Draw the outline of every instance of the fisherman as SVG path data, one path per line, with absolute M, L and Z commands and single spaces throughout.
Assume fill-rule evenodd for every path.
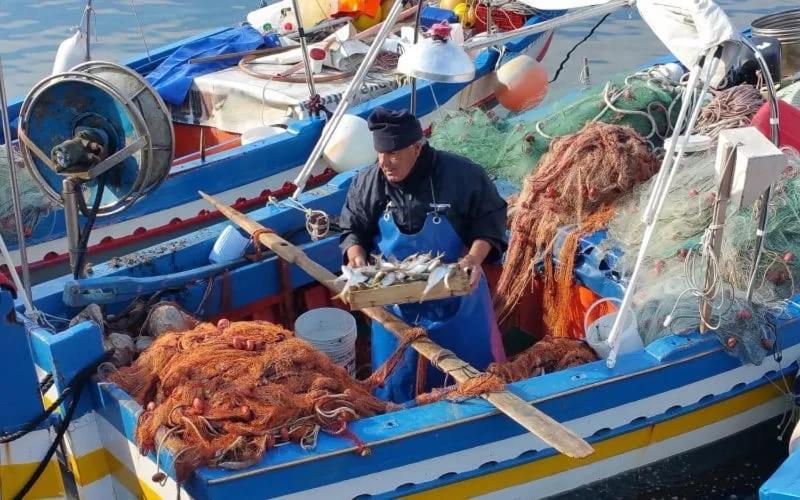
M 444 254 L 443 263 L 455 262 L 470 275 L 471 293 L 465 296 L 425 302 L 391 306 L 392 312 L 409 323 L 425 328 L 431 339 L 482 371 L 492 361 L 503 361 L 505 356 L 493 311 L 488 285 L 481 269 L 483 262 L 498 262 L 506 248 L 506 203 L 484 170 L 478 165 L 462 157 L 432 148 L 424 139 L 420 121 L 406 110 L 394 111 L 379 107 L 367 118 L 379 162 L 362 171 L 353 179 L 339 223 L 342 229 L 341 246 L 345 262 L 352 267 L 365 266 L 371 253 L 401 259 L 416 253 Z M 428 366 L 425 385 L 416 383 L 418 355 L 409 347 L 402 361 L 376 395 L 399 403 L 414 398 L 417 388 L 425 391 L 443 384 L 444 376 L 438 369 Z M 377 322 L 372 322 L 372 367 L 379 367 L 397 348 L 398 340 Z

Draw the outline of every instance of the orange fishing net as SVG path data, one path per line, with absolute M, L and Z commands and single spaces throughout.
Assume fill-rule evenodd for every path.
M 530 348 L 522 352 L 512 360 L 505 363 L 492 363 L 487 369 L 487 373 L 492 374 L 509 383 L 544 374 L 562 370 L 594 361 L 598 359 L 596 353 L 582 340 L 560 337 L 546 336 Z
M 257 462 L 267 449 L 285 441 L 312 447 L 320 430 L 354 439 L 364 454 L 368 451 L 347 429 L 347 422 L 393 409 L 392 405 L 373 396 L 369 391 L 387 375 L 389 369 L 365 382 L 358 382 L 325 355 L 279 326 L 265 322 L 229 322 L 222 319 L 217 326 L 205 322 L 190 331 L 168 333 L 161 336 L 130 366 L 113 373 L 109 378 L 144 406 L 136 431 L 136 439 L 142 451 L 147 452 L 165 446 L 174 453 L 177 481 L 182 481 L 199 466 L 208 465 L 229 468 L 241 468 Z M 414 330 L 407 335 L 410 340 L 424 333 Z
M 519 354 L 514 359 L 504 363 L 491 363 L 485 372 L 459 384 L 437 389 L 417 396 L 416 402 L 421 405 L 445 399 L 458 401 L 478 397 L 485 394 L 504 390 L 506 384 L 588 363 L 598 359 L 596 354 L 584 341 L 569 338 L 546 336 L 533 346 Z
M 613 203 L 636 184 L 648 179 L 658 170 L 658 161 L 643 137 L 630 127 L 594 122 L 588 124 L 578 133 L 555 139 L 537 169 L 525 178 L 511 226 L 512 235 L 507 256 L 495 295 L 495 309 L 500 322 L 506 319 L 526 290 L 530 289 L 534 263 L 544 261 L 544 295 L 545 323 L 551 333 L 558 337 L 583 337 L 583 318 L 570 314 L 564 314 L 568 309 L 577 246 L 580 238 L 604 227 L 613 214 Z M 552 262 L 552 251 L 558 229 L 567 226 L 574 227 L 561 246 L 556 267 Z

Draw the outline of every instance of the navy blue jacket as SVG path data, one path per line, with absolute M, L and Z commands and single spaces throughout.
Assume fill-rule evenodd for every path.
M 343 253 L 352 245 L 359 244 L 370 254 L 374 252 L 374 240 L 378 232 L 378 221 L 390 202 L 395 221 L 402 232 L 412 234 L 420 230 L 435 198 L 438 205 L 451 205 L 444 212 L 467 249 L 477 239 L 485 240 L 492 245 L 492 250 L 486 261 L 494 261 L 500 258 L 507 247 L 506 234 L 507 205 L 486 173 L 480 166 L 463 157 L 424 145 L 417 161 L 408 177 L 398 184 L 390 183 L 376 164 L 357 173 L 351 184 L 339 222 L 342 232 L 340 245 Z

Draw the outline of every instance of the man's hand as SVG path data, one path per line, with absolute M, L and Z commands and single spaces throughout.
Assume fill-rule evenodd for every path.
M 473 290 L 477 287 L 480 277 L 481 269 L 481 263 L 477 257 L 470 254 L 468 254 L 461 258 L 458 263 L 459 267 L 469 275 L 470 281 L 470 289 Z
M 481 276 L 481 265 L 491 250 L 491 245 L 487 242 L 483 240 L 475 240 L 472 245 L 468 254 L 461 258 L 458 263 L 459 267 L 469 274 L 470 278 L 470 287 L 473 291 L 477 286 Z
M 362 246 L 358 245 L 352 245 L 347 249 L 346 254 L 348 260 L 347 265 L 354 268 L 362 267 L 366 265 L 366 252 Z

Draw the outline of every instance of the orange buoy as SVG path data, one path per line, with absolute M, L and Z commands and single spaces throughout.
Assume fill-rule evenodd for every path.
M 497 100 L 506 109 L 517 112 L 529 110 L 540 104 L 547 95 L 548 87 L 548 78 L 547 73 L 543 66 L 533 58 L 527 55 L 520 55 L 500 67 L 496 72 L 498 83 L 496 94 Z

